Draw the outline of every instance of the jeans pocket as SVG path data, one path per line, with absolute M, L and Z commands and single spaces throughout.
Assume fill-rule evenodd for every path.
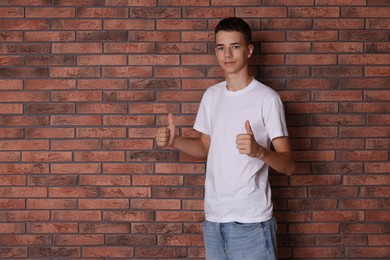
M 233 222 L 233 224 L 237 227 L 250 227 L 252 228 L 260 225 L 262 223 L 260 222 L 249 223 L 237 222 Z

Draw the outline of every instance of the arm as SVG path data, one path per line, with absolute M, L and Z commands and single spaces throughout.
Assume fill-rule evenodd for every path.
M 199 159 L 203 159 L 207 158 L 208 153 L 210 145 L 210 135 L 201 134 L 201 138 L 185 138 L 180 136 L 176 136 L 175 133 L 176 126 L 174 124 L 173 118 L 172 114 L 168 114 L 168 127 L 162 127 L 157 130 L 156 139 L 157 145 L 161 147 L 172 147 L 191 156 Z
M 295 169 L 295 164 L 292 153 L 291 148 L 290 142 L 288 137 L 281 137 L 273 139 L 272 143 L 275 149 L 275 152 L 260 145 L 255 141 L 254 136 L 248 120 L 245 125 L 247 133 L 243 134 L 239 134 L 237 137 L 237 148 L 241 154 L 245 154 L 252 157 L 257 158 L 263 161 L 275 170 L 281 173 L 288 175 L 292 175 Z

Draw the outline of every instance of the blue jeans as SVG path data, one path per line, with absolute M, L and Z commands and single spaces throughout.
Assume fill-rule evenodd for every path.
M 220 223 L 205 221 L 203 225 L 203 230 L 207 260 L 276 260 L 277 258 L 276 234 L 277 226 L 275 219 L 273 218 L 267 221 L 256 223 L 242 223 L 236 222 Z

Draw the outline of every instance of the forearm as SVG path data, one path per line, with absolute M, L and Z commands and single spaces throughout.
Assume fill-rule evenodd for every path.
M 281 173 L 283 173 L 287 175 L 292 175 L 295 169 L 295 162 L 294 160 L 291 152 L 277 152 L 267 149 L 263 149 L 262 153 L 260 153 L 257 157 L 261 160 L 263 161 L 275 170 Z
M 175 138 L 172 146 L 176 149 L 192 157 L 200 159 L 204 159 L 207 158 L 208 152 L 208 151 L 202 142 L 200 138 L 185 138 L 180 136 L 176 136 Z

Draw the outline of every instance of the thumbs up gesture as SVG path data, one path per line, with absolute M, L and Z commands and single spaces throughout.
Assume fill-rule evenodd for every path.
M 156 137 L 156 142 L 158 146 L 163 147 L 172 146 L 175 138 L 175 130 L 176 126 L 174 124 L 173 116 L 170 112 L 170 114 L 168 114 L 168 126 L 166 127 L 162 127 L 157 130 Z
M 236 139 L 237 149 L 238 149 L 240 154 L 244 154 L 249 156 L 252 157 L 260 157 L 263 147 L 259 145 L 256 141 L 249 121 L 247 120 L 245 124 L 246 133 L 239 134 Z

